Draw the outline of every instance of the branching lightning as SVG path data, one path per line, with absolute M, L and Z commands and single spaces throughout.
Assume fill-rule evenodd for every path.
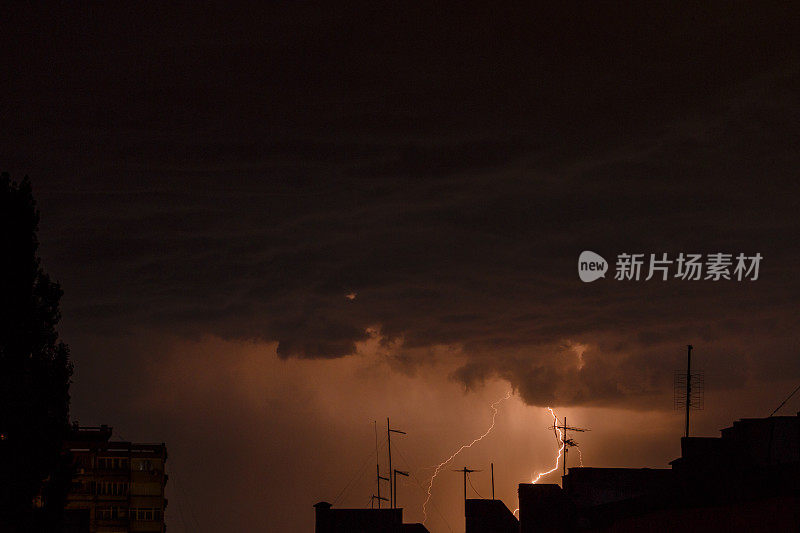
M 561 458 L 566 445 L 563 438 L 563 432 L 558 426 L 558 420 L 551 407 L 547 407 L 548 410 L 553 417 L 554 421 L 554 429 L 556 433 L 557 442 L 561 445 L 557 452 L 555 460 L 555 466 L 551 469 L 545 472 L 540 472 L 532 479 L 531 483 L 535 484 L 543 477 L 553 472 L 558 469 Z M 520 508 L 516 508 L 513 512 L 514 516 L 518 514 Z
M 536 477 L 530 482 L 535 485 L 541 478 L 553 472 L 558 469 L 560 461 L 564 451 L 566 444 L 563 438 L 563 432 L 558 426 L 558 419 L 551 408 L 547 407 L 548 410 L 553 417 L 554 421 L 555 430 L 557 433 L 557 438 L 561 445 L 557 452 L 555 460 L 555 466 L 548 471 L 538 473 Z
M 554 422 L 553 427 L 557 443 L 560 446 L 557 451 L 555 459 L 555 466 L 551 469 L 545 472 L 538 473 L 535 478 L 532 479 L 531 483 L 535 484 L 543 477 L 557 470 L 560 462 L 562 460 L 563 454 L 568 443 L 578 451 L 580 466 L 583 467 L 582 454 L 580 448 L 570 439 L 565 439 L 561 428 L 558 427 L 558 419 L 551 407 L 547 407 L 548 410 L 553 417 Z M 518 514 L 520 508 L 516 508 L 513 512 L 514 516 Z
M 434 480 L 444 467 L 445 467 L 457 456 L 464 450 L 470 448 L 489 434 L 494 428 L 496 416 L 498 412 L 498 405 L 511 397 L 513 391 L 509 391 L 504 397 L 494 402 L 490 406 L 492 413 L 491 423 L 488 429 L 481 435 L 468 444 L 463 445 L 447 459 L 436 466 L 428 484 L 427 492 L 427 496 L 423 504 L 423 512 L 424 516 L 423 525 L 427 520 L 427 506 L 432 496 L 432 487 Z

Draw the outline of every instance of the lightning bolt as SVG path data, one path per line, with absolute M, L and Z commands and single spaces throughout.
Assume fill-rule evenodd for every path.
M 432 487 L 434 480 L 445 466 L 446 466 L 457 456 L 464 450 L 470 448 L 475 444 L 480 441 L 490 433 L 494 427 L 495 423 L 495 419 L 498 412 L 498 405 L 511 397 L 513 391 L 508 391 L 504 397 L 494 402 L 490 405 L 492 412 L 492 416 L 491 423 L 488 429 L 481 435 L 468 444 L 463 445 L 447 459 L 436 466 L 433 474 L 430 479 L 427 490 L 427 496 L 423 504 L 423 512 L 424 516 L 423 525 L 427 520 L 427 506 L 432 496 Z
M 533 484 L 537 483 L 541 478 L 553 472 L 558 469 L 560 460 L 563 454 L 566 444 L 563 438 L 563 432 L 558 426 L 558 419 L 551 408 L 547 407 L 548 410 L 553 417 L 554 421 L 554 426 L 557 433 L 557 442 L 560 443 L 560 447 L 557 452 L 555 460 L 555 466 L 550 470 L 545 472 L 541 472 L 530 482 Z M 582 454 L 580 448 L 576 448 L 579 455 L 580 466 L 583 467 Z M 513 512 L 514 516 L 519 512 L 519 508 L 516 508 Z
M 536 477 L 530 482 L 535 485 L 541 478 L 557 470 L 565 447 L 562 430 L 558 426 L 558 419 L 551 408 L 547 407 L 548 410 L 553 417 L 555 426 L 557 433 L 557 438 L 561 445 L 557 452 L 555 460 L 555 466 L 548 471 L 538 473 Z
M 551 407 L 547 407 L 548 410 L 553 417 L 555 430 L 557 431 L 557 440 L 561 445 L 557 452 L 555 460 L 555 465 L 551 470 L 544 472 L 539 472 L 535 478 L 530 482 L 535 485 L 541 478 L 553 472 L 558 469 L 560 459 L 561 459 L 565 446 L 562 430 L 558 428 L 558 420 Z M 513 512 L 514 516 L 519 512 L 519 508 L 516 508 Z

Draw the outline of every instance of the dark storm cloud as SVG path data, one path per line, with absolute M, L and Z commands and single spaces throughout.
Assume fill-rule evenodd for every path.
M 637 16 L 607 6 L 569 15 L 541 12 L 395 12 L 349 7 L 335 12 L 306 6 L 267 13 L 106 13 L 104 8 L 33 14 L 12 13 L 7 50 L 17 67 L 4 105 L 3 164 L 16 175 L 31 174 L 42 209 L 42 246 L 48 268 L 65 285 L 65 324 L 76 339 L 89 332 L 113 335 L 145 328 L 186 335 L 277 341 L 279 357 L 332 358 L 349 355 L 374 326 L 388 342 L 402 339 L 398 365 L 412 368 L 432 345 L 458 345 L 467 361 L 452 374 L 470 388 L 495 375 L 509 380 L 528 402 L 617 404 L 664 390 L 685 342 L 708 343 L 707 354 L 730 384 L 799 371 L 791 362 L 798 343 L 790 321 L 798 294 L 797 264 L 797 63 L 788 51 L 793 33 L 783 13 L 743 8 L 677 13 L 665 9 Z M 578 254 L 586 248 L 612 258 L 617 252 L 760 252 L 765 258 L 761 280 L 754 283 L 580 283 L 574 270 Z M 587 345 L 580 367 L 570 342 Z

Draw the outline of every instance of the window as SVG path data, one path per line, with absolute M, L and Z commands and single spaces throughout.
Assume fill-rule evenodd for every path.
M 126 519 L 128 516 L 128 509 L 124 507 L 114 506 L 107 507 L 101 507 L 96 509 L 96 520 L 115 520 Z
M 146 482 L 134 482 L 131 488 L 131 494 L 139 496 L 163 496 L 163 485 L 158 482 L 152 482 L 148 481 Z
M 133 520 L 144 521 L 161 521 L 162 513 L 161 508 L 132 508 L 130 512 L 131 517 Z
M 149 460 L 137 460 L 134 466 L 134 469 L 141 471 L 152 471 L 153 469 L 153 465 L 151 461 Z
M 105 470 L 126 470 L 130 468 L 130 463 L 127 458 L 117 457 L 102 457 L 97 459 L 98 469 Z
M 121 496 L 127 495 L 128 491 L 128 483 L 124 482 L 98 482 L 96 486 L 97 492 L 98 495 Z

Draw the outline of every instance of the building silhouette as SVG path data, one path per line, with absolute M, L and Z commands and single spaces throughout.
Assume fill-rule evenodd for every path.
M 649 532 L 740 531 L 755 532 L 800 531 L 800 413 L 796 415 L 740 420 L 723 430 L 718 438 L 688 437 L 681 438 L 681 457 L 671 462 L 671 469 L 572 468 L 562 479 L 562 488 L 554 484 L 519 484 L 520 532 Z
M 562 478 L 562 484 L 519 484 L 519 520 L 500 499 L 466 499 L 465 506 L 465 533 L 606 533 L 739 532 L 770 533 L 800 530 L 800 412 L 795 416 L 778 416 L 742 419 L 721 431 L 721 437 L 685 437 L 681 439 L 681 456 L 670 463 L 670 468 L 601 468 L 573 467 Z M 334 509 L 327 501 L 316 504 L 316 533 L 355 533 L 428 531 L 420 524 L 402 524 L 402 509 Z
M 73 481 L 67 498 L 65 522 L 69 531 L 97 533 L 114 532 L 165 532 L 164 514 L 167 503 L 164 492 L 167 479 L 165 472 L 167 453 L 165 444 L 144 444 L 111 440 L 112 428 L 105 425 L 97 427 L 79 427 L 75 424 L 64 447 L 71 453 L 73 465 Z
M 314 505 L 316 514 L 315 521 L 315 533 L 425 533 L 429 530 L 423 525 L 418 523 L 406 524 L 402 523 L 402 508 L 368 509 L 334 509 L 329 502 L 320 502 Z
M 491 499 L 467 499 L 465 502 L 465 533 L 518 533 L 519 529 L 519 521 L 501 500 Z

